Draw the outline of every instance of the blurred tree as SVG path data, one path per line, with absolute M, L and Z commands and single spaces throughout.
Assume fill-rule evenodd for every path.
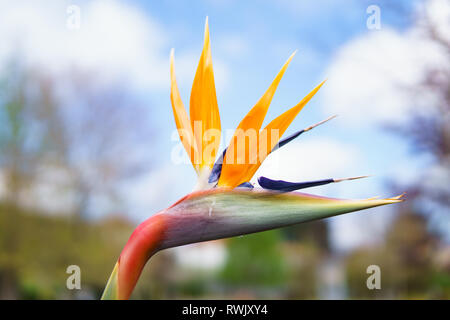
M 395 248 L 403 270 L 398 272 L 396 288 L 402 285 L 407 287 L 409 293 L 418 295 L 421 287 L 425 295 L 441 297 L 448 297 L 450 290 L 449 273 L 438 269 L 434 262 L 442 249 L 448 247 L 448 230 L 442 227 L 450 222 L 450 186 L 448 182 L 450 178 L 450 39 L 446 31 L 450 25 L 448 14 L 446 20 L 435 19 L 436 10 L 446 10 L 438 6 L 449 5 L 439 0 L 421 1 L 421 9 L 415 17 L 418 28 L 427 46 L 431 47 L 444 57 L 443 63 L 427 65 L 423 72 L 421 80 L 416 86 L 399 88 L 406 91 L 411 98 L 412 106 L 418 97 L 427 97 L 431 104 L 425 111 L 415 107 L 409 117 L 403 125 L 392 127 L 393 131 L 409 140 L 412 152 L 416 155 L 426 155 L 430 160 L 426 169 L 417 173 L 416 179 L 407 185 L 403 184 L 391 183 L 395 189 L 407 190 L 408 202 L 399 209 L 400 216 L 396 220 L 394 225 L 399 229 L 389 234 L 387 240 L 388 245 Z M 441 234 L 430 234 L 426 236 L 428 228 L 446 233 L 446 238 Z M 446 257 L 443 264 L 450 264 L 450 258 Z
M 32 129 L 28 115 L 25 78 L 18 65 L 13 63 L 8 70 L 11 74 L 10 79 L 2 79 L 0 86 L 0 102 L 3 106 L 0 110 L 0 162 L 4 194 L 2 195 L 6 204 L 4 212 L 14 212 L 18 210 L 17 205 L 20 198 L 20 191 L 28 186 L 33 178 L 36 160 L 35 156 L 40 153 L 41 145 L 38 141 L 31 148 L 27 138 Z M 3 255 L 7 257 L 4 261 L 0 275 L 0 298 L 10 299 L 17 297 L 17 288 L 19 261 L 17 250 L 18 243 L 23 233 L 16 215 L 12 214 L 7 219 L 5 215 L 1 216 L 3 224 L 0 234 L 3 246 Z
M 330 251 L 331 249 L 329 241 L 329 228 L 328 224 L 326 220 L 319 220 L 283 228 L 282 232 L 286 240 L 295 242 L 299 241 L 318 247 L 326 253 Z
M 392 259 L 395 264 L 393 268 L 388 269 L 388 280 L 392 283 L 392 287 L 387 289 L 393 291 L 396 296 L 408 295 L 414 297 L 418 297 L 422 294 L 430 291 L 433 262 L 433 254 L 437 248 L 438 235 L 428 230 L 427 225 L 427 221 L 424 216 L 412 210 L 406 206 L 393 223 L 386 237 L 386 242 L 383 251 L 392 256 Z
M 433 212 L 445 212 L 444 218 L 448 217 L 450 202 L 450 186 L 447 181 L 450 176 L 450 54 L 450 39 L 444 30 L 449 27 L 447 19 L 447 25 L 442 25 L 442 21 L 435 21 L 430 12 L 438 9 L 433 5 L 438 5 L 438 1 L 434 0 L 422 1 L 419 13 L 415 18 L 423 38 L 427 42 L 426 45 L 432 47 L 446 58 L 443 64 L 426 66 L 419 83 L 410 87 L 398 87 L 411 97 L 410 102 L 413 106 L 418 97 L 428 97 L 430 102 L 429 106 L 425 111 L 420 108 L 411 108 L 412 112 L 404 124 L 388 127 L 393 131 L 409 140 L 412 150 L 415 154 L 426 155 L 432 159 L 428 170 L 424 170 L 423 176 L 417 177 L 416 183 L 406 186 L 394 186 L 398 189 L 408 189 L 415 199 L 435 205 Z
M 282 245 L 287 267 L 289 281 L 286 286 L 287 291 L 286 296 L 292 299 L 310 299 L 318 297 L 318 291 L 322 276 L 320 273 L 321 267 L 325 260 L 331 253 L 331 249 L 329 241 L 329 226 L 327 221 L 319 220 L 289 227 L 281 229 L 285 241 Z
M 390 185 L 396 191 L 407 191 L 407 201 L 396 208 L 395 217 L 381 245 L 369 248 L 361 248 L 351 253 L 347 258 L 347 277 L 349 296 L 355 298 L 448 298 L 450 293 L 449 274 L 443 265 L 449 265 L 450 259 L 442 254 L 441 266 L 435 262 L 438 255 L 448 245 L 436 227 L 430 224 L 433 218 L 441 223 L 450 219 L 450 186 L 448 182 L 450 173 L 450 40 L 443 30 L 448 27 L 448 21 L 438 21 L 432 18 L 431 9 L 436 10 L 439 0 L 418 1 L 413 13 L 404 6 L 396 6 L 389 1 L 380 1 L 380 6 L 393 16 L 398 15 L 405 23 L 405 17 L 409 17 L 409 22 L 415 25 L 417 33 L 427 48 L 431 48 L 446 57 L 441 65 L 429 64 L 424 67 L 421 80 L 413 85 L 406 86 L 393 82 L 400 92 L 410 98 L 409 103 L 414 106 L 419 98 L 427 97 L 430 104 L 427 108 L 410 108 L 410 112 L 402 124 L 387 127 L 394 133 L 407 139 L 415 157 L 426 155 L 429 160 L 427 168 L 416 172 L 416 179 L 406 184 L 390 181 Z M 367 275 L 364 268 L 372 264 L 379 265 L 381 269 L 382 290 L 369 290 L 366 286 Z
M 0 83 L 0 202 L 3 206 L 0 215 L 0 249 L 4 258 L 0 260 L 0 298 L 14 298 L 18 296 L 24 270 L 30 270 L 25 266 L 31 263 L 24 257 L 27 252 L 19 250 L 20 246 L 29 248 L 33 254 L 48 255 L 48 260 L 57 259 L 54 265 L 62 268 L 57 272 L 64 272 L 67 265 L 83 262 L 91 267 L 92 275 L 99 269 L 106 273 L 96 273 L 97 279 L 110 273 L 98 267 L 108 260 L 109 269 L 115 262 L 104 256 L 93 251 L 102 249 L 92 243 L 84 245 L 87 240 L 100 243 L 105 240 L 87 236 L 90 228 L 84 221 L 92 213 L 107 212 L 121 207 L 121 188 L 123 183 L 132 179 L 150 167 L 150 153 L 146 147 L 150 133 L 147 129 L 150 120 L 148 108 L 143 108 L 132 93 L 123 85 L 105 84 L 94 76 L 76 70 L 64 75 L 57 76 L 26 68 L 14 59 Z M 67 233 L 53 233 L 50 221 L 35 230 L 26 230 L 29 215 L 20 215 L 24 211 L 42 214 L 64 214 L 66 218 L 75 217 L 70 225 L 61 226 Z M 70 254 L 54 251 L 48 252 L 49 246 L 40 246 L 36 243 L 22 244 L 24 240 L 46 243 L 41 238 L 53 236 L 54 245 L 65 245 Z M 117 258 L 120 248 L 110 254 L 112 259 Z M 49 272 L 50 268 L 46 267 L 35 272 Z M 61 240 L 68 238 L 72 241 L 65 242 Z M 64 260 L 66 266 L 60 264 Z
M 143 107 L 124 85 L 104 84 L 93 75 L 75 71 L 63 76 L 46 75 L 40 71 L 27 70 L 14 62 L 0 86 L 0 129 L 0 165 L 6 180 L 7 193 L 18 201 L 25 191 L 30 191 L 30 187 L 35 187 L 36 181 L 44 183 L 48 182 L 61 188 L 71 188 L 78 199 L 76 211 L 87 215 L 92 209 L 92 202 L 99 197 L 107 197 L 111 201 L 119 196 L 120 183 L 133 178 L 149 167 L 151 154 L 147 149 L 148 139 L 151 133 L 148 129 L 150 120 L 149 109 Z
M 408 206 L 404 206 L 387 232 L 384 243 L 376 247 L 358 249 L 347 258 L 347 271 L 348 293 L 351 298 L 449 298 L 450 288 L 435 262 L 434 255 L 438 248 L 439 234 L 430 231 L 427 225 L 427 221 L 423 214 L 418 213 Z M 378 265 L 381 270 L 381 290 L 369 290 L 366 285 L 366 281 L 369 276 L 363 269 L 370 265 Z
M 312 299 L 317 298 L 318 280 L 320 276 L 319 272 L 319 268 L 323 260 L 323 252 L 320 247 L 311 243 L 307 243 L 290 241 L 283 245 L 283 251 L 286 258 L 287 273 L 289 281 L 286 282 L 286 289 L 285 296 L 289 299 Z

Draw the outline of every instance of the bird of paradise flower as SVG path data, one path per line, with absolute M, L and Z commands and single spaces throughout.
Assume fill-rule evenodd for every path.
M 219 146 L 221 126 L 215 88 L 208 23 L 208 18 L 206 22 L 203 49 L 193 83 L 190 100 L 190 115 L 186 112 L 179 92 L 175 76 L 173 49 L 170 62 L 171 90 L 170 96 L 176 125 L 179 132 L 181 141 L 189 156 L 198 177 L 197 185 L 194 191 L 184 197 L 168 208 L 152 216 L 138 226 L 132 234 L 120 255 L 105 288 L 102 299 L 128 299 L 132 292 L 145 265 L 152 255 L 163 249 L 199 242 L 253 233 L 329 217 L 359 210 L 402 201 L 402 195 L 386 199 L 344 200 L 317 196 L 292 191 L 304 188 L 360 178 L 332 179 L 304 182 L 290 182 L 259 177 L 258 182 L 262 188 L 254 188 L 249 182 L 267 155 L 330 118 L 293 134 L 285 139 L 279 139 L 300 111 L 317 92 L 324 82 L 320 83 L 296 105 L 273 120 L 261 131 L 262 124 L 278 85 L 295 52 L 287 60 L 267 90 L 240 123 L 227 147 L 216 160 Z M 246 132 L 253 132 L 253 143 Z

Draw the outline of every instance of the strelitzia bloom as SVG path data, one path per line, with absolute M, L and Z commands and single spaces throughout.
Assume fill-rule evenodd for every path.
M 137 227 L 126 244 L 114 268 L 103 294 L 102 299 L 128 299 L 131 294 L 146 263 L 152 255 L 163 249 L 199 242 L 236 236 L 273 229 L 359 210 L 402 201 L 402 196 L 384 199 L 347 200 L 322 197 L 293 191 L 304 188 L 359 178 L 339 179 L 329 179 L 305 182 L 290 182 L 259 177 L 258 182 L 262 188 L 254 188 L 249 182 L 267 155 L 306 132 L 329 119 L 295 133 L 284 139 L 279 139 L 297 115 L 324 83 L 319 84 L 296 105 L 273 120 L 263 130 L 261 127 L 276 89 L 295 52 L 287 60 L 267 90 L 240 123 L 234 134 L 228 147 L 217 158 L 221 127 L 215 88 L 208 23 L 206 21 L 203 49 L 193 83 L 190 100 L 190 114 L 188 115 L 181 99 L 175 77 L 174 55 L 172 50 L 170 64 L 171 86 L 170 96 L 176 125 L 181 141 L 189 156 L 198 177 L 197 185 L 194 191 L 184 197 L 168 208 L 152 216 Z

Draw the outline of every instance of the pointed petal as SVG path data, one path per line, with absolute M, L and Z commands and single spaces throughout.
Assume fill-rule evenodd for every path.
M 326 179 L 314 181 L 298 182 L 290 182 L 282 180 L 273 180 L 262 176 L 258 178 L 258 182 L 261 187 L 268 190 L 272 190 L 282 192 L 289 192 L 301 189 L 328 184 L 335 181 L 332 179 Z
M 170 59 L 171 92 L 170 95 L 175 121 L 181 141 L 191 160 L 192 164 L 197 172 L 199 172 L 199 158 L 197 152 L 197 148 L 195 140 L 193 135 L 193 131 L 185 108 L 181 98 L 176 80 L 175 72 L 174 59 L 174 52 L 172 48 Z
M 281 147 L 292 141 L 305 132 L 309 131 L 314 128 L 336 117 L 335 115 L 328 118 L 306 128 L 296 132 L 293 134 L 279 141 L 277 145 L 273 148 L 271 152 L 275 151 Z M 220 177 L 224 158 L 225 158 L 226 152 L 228 148 L 225 149 L 216 161 L 210 174 L 208 181 L 209 183 L 213 183 L 217 182 Z
M 219 179 L 221 174 L 223 163 L 224 158 L 227 150 L 227 148 L 226 148 L 219 157 L 216 161 L 211 171 L 210 175 L 208 179 L 208 183 L 213 184 L 211 183 L 216 183 Z
M 306 128 L 302 130 L 298 131 L 291 135 L 279 141 L 277 145 L 273 148 L 271 152 L 273 152 L 279 148 L 283 146 L 292 141 L 302 134 L 302 133 L 307 132 L 320 125 L 336 117 L 336 115 L 334 115 L 313 125 Z
M 249 182 L 245 182 L 241 184 L 236 188 L 243 188 L 252 189 L 254 188 L 253 184 L 252 184 Z
M 240 184 L 233 180 L 242 172 L 246 172 L 249 165 L 249 159 L 255 157 L 257 153 L 257 148 L 253 149 L 249 146 L 253 143 L 257 144 L 258 135 L 267 112 L 276 90 L 289 64 L 296 53 L 296 50 L 287 60 L 278 73 L 267 90 L 254 106 L 243 119 L 238 126 L 230 142 L 228 149 L 230 152 L 223 162 L 221 175 L 219 185 L 224 186 L 236 186 Z M 246 133 L 253 133 L 254 141 L 249 141 L 250 139 Z
M 233 188 L 242 183 L 251 180 L 251 179 L 266 157 L 277 144 L 280 138 L 297 115 L 323 85 L 325 81 L 323 81 L 306 96 L 296 105 L 273 120 L 258 134 L 258 144 L 257 142 L 258 151 L 256 154 L 249 158 L 245 165 L 233 164 L 227 166 L 223 165 L 222 172 L 218 185 L 220 186 Z M 261 146 L 266 146 L 264 151 Z M 225 163 L 227 158 L 225 157 Z
M 212 168 L 220 143 L 220 132 L 221 128 L 219 111 L 217 102 L 216 93 L 213 70 L 211 50 L 209 32 L 208 19 L 206 19 L 204 41 L 204 45 L 192 87 L 190 101 L 190 119 L 198 149 L 201 157 L 201 167 L 207 167 Z
M 289 192 L 302 189 L 307 188 L 324 185 L 331 183 L 336 183 L 344 181 L 354 180 L 368 177 L 366 176 L 361 176 L 348 178 L 338 179 L 326 179 L 314 181 L 298 182 L 291 182 L 280 180 L 273 180 L 262 176 L 258 178 L 258 182 L 261 187 L 268 190 L 272 190 L 282 192 Z
M 267 145 L 271 147 L 267 148 L 271 151 L 278 142 L 278 140 L 272 139 L 272 133 L 273 131 L 277 132 L 277 136 L 280 137 L 282 136 L 288 127 L 303 108 L 311 99 L 318 91 L 325 82 L 323 81 L 298 103 L 298 104 L 282 114 L 270 122 L 264 129 L 267 133 Z M 261 163 L 265 157 L 259 160 Z
M 249 129 L 259 131 L 266 115 L 271 102 L 278 86 L 286 70 L 292 59 L 296 53 L 296 51 L 291 54 L 291 55 L 284 64 L 274 79 L 269 87 L 263 95 L 254 106 L 242 120 L 238 126 L 236 130 L 241 130 L 245 132 Z M 230 143 L 230 147 L 232 146 Z

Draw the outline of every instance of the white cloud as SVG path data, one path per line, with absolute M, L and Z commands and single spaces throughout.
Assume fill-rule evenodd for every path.
M 426 9 L 428 16 L 433 20 L 433 24 L 435 25 L 437 34 L 445 39 L 450 39 L 450 6 L 447 0 L 432 0 L 427 3 Z
M 20 60 L 32 67 L 39 67 L 45 71 L 62 72 L 75 68 L 94 72 L 96 76 L 107 83 L 121 81 L 137 89 L 169 90 L 169 34 L 159 22 L 142 11 L 122 1 L 110 0 L 86 1 L 79 4 L 81 21 L 80 28 L 73 30 L 66 26 L 71 14 L 66 12 L 67 4 L 57 0 L 51 0 L 39 3 L 21 0 L 13 1 L 1 1 L 0 22 L 0 69 L 14 55 L 20 54 Z M 190 71 L 195 70 L 201 50 L 202 36 L 199 34 L 198 53 L 195 57 L 188 52 L 181 52 L 178 57 L 182 61 L 188 61 Z M 221 77 L 218 82 L 222 87 L 226 81 L 226 67 L 221 61 L 214 61 Z M 180 67 L 182 77 L 184 68 Z M 188 75 L 193 78 L 194 71 Z
M 159 25 L 141 13 L 136 9 L 116 1 L 103 0 L 83 3 L 80 7 L 81 19 L 80 29 L 70 30 L 65 24 L 70 15 L 66 12 L 67 7 L 61 1 L 49 1 L 39 4 L 28 1 L 16 1 L 3 4 L 0 14 L 0 37 L 3 55 L 1 59 L 9 59 L 11 54 L 19 50 L 20 58 L 28 65 L 32 67 L 39 67 L 47 71 L 56 72 L 66 71 L 70 68 L 77 68 L 99 72 L 103 80 L 108 81 L 123 78 L 132 82 L 139 87 L 159 87 L 165 83 L 161 79 L 167 61 L 159 56 L 164 44 L 164 33 Z
M 426 112 L 431 112 L 430 106 L 434 104 L 436 97 L 426 92 L 416 93 L 411 88 L 417 88 L 423 79 L 424 71 L 431 67 L 440 68 L 449 64 L 442 49 L 426 38 L 419 22 L 404 33 L 385 27 L 379 31 L 372 31 L 352 40 L 343 46 L 335 55 L 325 73 L 329 80 L 323 90 L 324 106 L 328 112 L 341 114 L 343 119 L 348 120 L 347 124 L 358 126 L 383 122 L 400 122 L 408 119 L 411 110 Z M 438 15 L 443 26 L 439 30 L 446 33 L 445 37 L 449 37 L 448 29 L 450 25 L 449 4 L 438 0 L 429 2 L 440 9 L 433 9 L 431 14 Z M 442 18 L 443 12 L 447 12 L 447 19 Z

